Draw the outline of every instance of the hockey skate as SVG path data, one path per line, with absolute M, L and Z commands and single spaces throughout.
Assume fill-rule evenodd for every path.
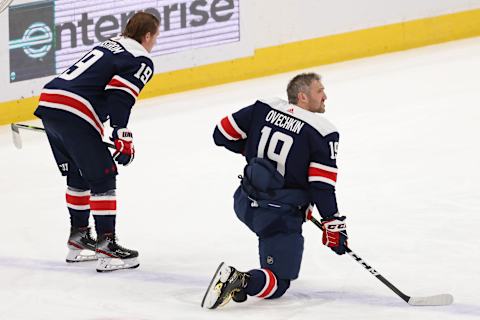
M 97 256 L 95 251 L 96 245 L 96 241 L 91 236 L 89 227 L 83 227 L 79 228 L 73 227 L 71 229 L 69 238 L 67 244 L 69 251 L 66 258 L 66 263 L 71 263 L 89 261 L 97 260 Z
M 223 261 L 217 269 L 202 300 L 201 307 L 205 307 L 210 309 L 214 309 L 225 305 L 232 299 L 237 302 L 242 302 L 246 300 L 246 294 L 244 291 L 250 277 L 248 273 L 240 272 L 231 266 L 227 266 Z
M 138 251 L 127 249 L 117 244 L 116 239 L 114 234 L 105 234 L 100 236 L 97 241 L 96 251 L 98 258 L 97 269 L 96 267 L 97 272 L 105 272 L 118 270 L 125 269 L 130 269 L 139 267 L 138 256 Z

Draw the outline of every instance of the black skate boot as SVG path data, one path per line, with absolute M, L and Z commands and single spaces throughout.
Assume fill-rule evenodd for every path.
M 91 236 L 89 227 L 82 227 L 78 228 L 74 227 L 71 227 L 70 234 L 67 244 L 69 251 L 66 258 L 66 262 L 71 263 L 98 260 L 95 252 L 96 241 Z
M 232 299 L 234 302 L 241 303 L 246 301 L 248 297 L 247 292 L 246 294 L 245 289 L 242 289 L 237 292 L 234 292 L 232 295 Z
M 238 302 L 242 302 L 246 300 L 246 294 L 244 290 L 248 283 L 250 276 L 248 273 L 237 271 L 234 267 L 228 266 L 223 262 L 222 262 L 217 269 L 203 298 L 201 306 L 211 309 L 223 306 L 229 302 L 234 296 L 234 301 Z
M 107 233 L 98 237 L 96 248 L 96 252 L 98 257 L 98 262 L 96 270 L 99 272 L 115 271 L 115 270 L 136 268 L 139 266 L 138 257 L 138 251 L 128 249 L 117 244 L 115 234 Z

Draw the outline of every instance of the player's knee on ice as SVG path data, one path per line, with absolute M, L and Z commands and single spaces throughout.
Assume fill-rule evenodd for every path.
M 281 279 L 277 279 L 277 289 L 273 295 L 267 298 L 268 299 L 274 299 L 279 298 L 282 296 L 283 296 L 290 286 L 290 280 Z
M 290 285 L 290 280 L 278 278 L 276 275 L 269 270 L 270 277 L 267 278 L 266 268 L 262 270 L 258 269 L 253 269 L 248 272 L 250 276 L 246 290 L 246 294 L 252 296 L 256 296 L 260 298 L 273 299 L 281 297 L 288 289 Z M 275 281 L 272 284 L 271 280 Z

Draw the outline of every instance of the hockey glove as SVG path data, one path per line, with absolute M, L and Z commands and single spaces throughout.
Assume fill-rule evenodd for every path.
M 323 234 L 322 239 L 323 244 L 329 247 L 336 253 L 339 255 L 345 254 L 347 245 L 347 238 L 346 225 L 344 221 L 347 218 L 344 216 L 335 216 L 326 219 L 322 219 Z
M 116 150 L 113 155 L 113 159 L 119 164 L 126 166 L 130 164 L 134 158 L 135 152 L 133 144 L 133 138 L 132 133 L 129 129 L 125 128 L 114 128 L 111 139 L 114 143 Z

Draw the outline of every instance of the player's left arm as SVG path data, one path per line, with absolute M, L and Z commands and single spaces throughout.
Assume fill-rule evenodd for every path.
M 221 119 L 214 130 L 213 136 L 215 144 L 219 146 L 222 146 L 233 152 L 242 154 L 244 153 L 247 139 L 247 135 L 253 115 L 254 109 L 253 111 L 254 105 L 251 105 Z

